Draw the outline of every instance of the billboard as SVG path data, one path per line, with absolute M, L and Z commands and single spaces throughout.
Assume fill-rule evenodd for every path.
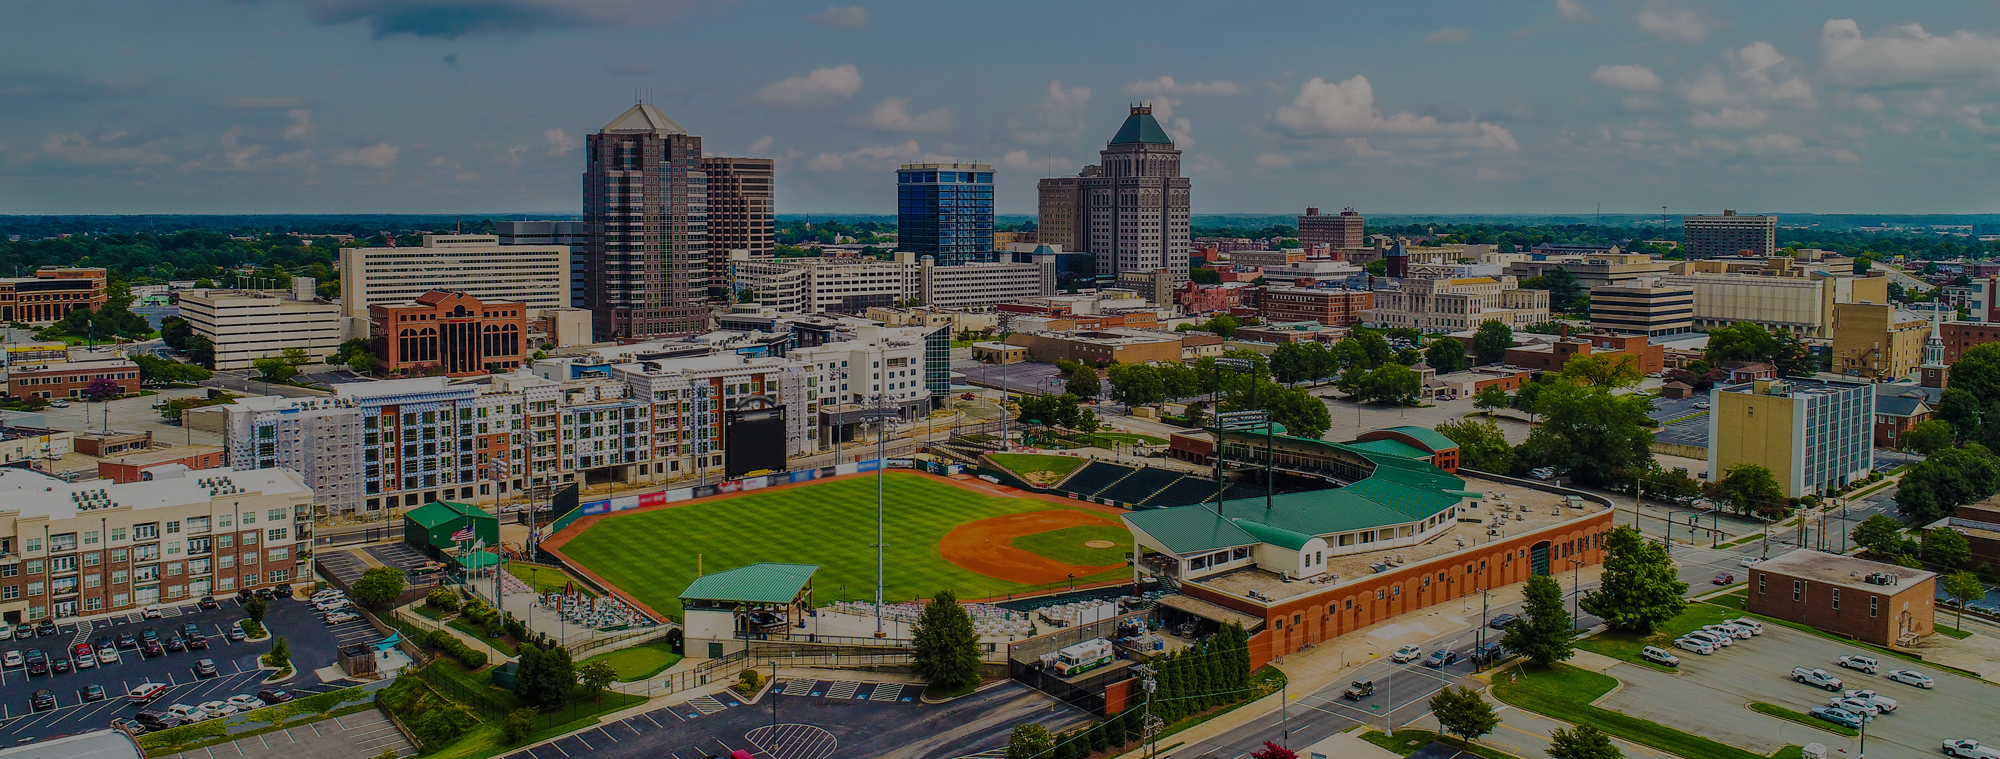
M 783 471 L 787 468 L 785 407 L 777 407 L 757 409 L 737 409 L 726 412 L 724 433 L 725 476 L 731 478 L 758 471 Z

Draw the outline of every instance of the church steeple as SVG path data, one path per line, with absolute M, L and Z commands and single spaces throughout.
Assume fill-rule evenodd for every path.
M 1923 354 L 1923 362 L 1919 369 L 1920 373 L 1920 384 L 1925 387 L 1942 388 L 1947 385 L 1949 368 L 1944 362 L 1945 346 L 1941 334 L 1941 309 L 1933 309 L 1933 323 L 1932 332 L 1925 342 Z

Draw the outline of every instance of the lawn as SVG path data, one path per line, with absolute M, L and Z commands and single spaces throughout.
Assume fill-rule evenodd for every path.
M 1595 700 L 1618 685 L 1615 677 L 1566 665 L 1559 664 L 1547 670 L 1518 665 L 1494 676 L 1492 690 L 1495 697 L 1508 704 L 1569 722 L 1591 724 L 1612 735 L 1689 759 L 1761 759 L 1758 754 L 1650 721 L 1590 705 Z M 1518 683 L 1508 676 L 1509 672 L 1521 673 Z
M 1146 445 L 1166 445 L 1169 441 L 1156 437 L 1132 433 L 1098 432 L 1071 437 L 1073 441 L 1105 448 L 1112 448 L 1114 443 L 1129 445 L 1141 444 Z
M 559 569 L 528 564 L 510 562 L 505 565 L 510 573 L 540 593 L 561 592 L 568 584 L 573 592 L 595 597 L 582 582 L 571 584 L 571 579 Z
M 1378 730 L 1369 731 L 1360 736 L 1362 740 L 1407 757 L 1440 738 L 1434 731 L 1404 728 L 1398 730 L 1393 738 Z M 1489 759 L 1514 759 L 1513 755 L 1476 743 L 1464 747 L 1464 751 Z M 1455 747 L 1460 745 L 1456 736 L 1447 736 L 1444 740 L 1445 745 Z
M 667 669 L 682 659 L 681 655 L 673 653 L 671 645 L 663 641 L 616 650 L 587 658 L 583 662 L 602 661 L 610 664 L 618 674 L 620 682 L 633 682 L 643 680 Z
M 1087 460 L 1079 457 L 1033 454 L 1020 454 L 994 453 L 987 456 L 992 462 L 1025 479 L 1030 472 L 1047 472 L 1052 474 L 1054 479 L 1058 480 L 1082 466 Z
M 1709 624 L 1714 624 L 1743 615 L 1734 610 L 1705 603 L 1688 604 L 1683 613 L 1660 627 L 1650 636 L 1641 636 L 1619 631 L 1609 631 L 1576 641 L 1577 648 L 1668 672 L 1674 670 L 1642 659 L 1639 652 L 1644 646 L 1652 645 L 1673 651 L 1673 641 L 1681 635 Z
M 481 633 L 479 628 L 461 616 L 453 619 L 447 623 L 447 627 L 462 634 L 466 639 L 482 642 L 500 651 L 508 657 L 518 657 L 519 653 L 515 646 L 511 645 L 502 637 L 490 637 Z
M 575 536 L 560 552 L 657 611 L 679 618 L 678 594 L 696 577 L 697 562 L 710 573 L 760 562 L 817 563 L 814 598 L 817 603 L 871 598 L 876 576 L 875 538 L 876 528 L 875 479 L 871 476 L 746 494 L 706 502 L 611 517 Z M 961 523 L 1002 515 L 1066 508 L 1046 501 L 985 495 L 912 473 L 889 472 L 886 477 L 886 532 L 887 598 L 898 601 L 934 595 L 939 590 L 952 589 L 962 598 L 984 598 L 1031 591 L 1037 588 L 979 575 L 943 559 L 938 542 Z M 1125 576 L 1119 569 L 1078 581 L 1091 582 Z M 1132 538 L 1120 529 L 1116 542 L 1127 546 Z
M 1013 546 L 1063 563 L 1086 566 L 1100 566 L 1123 562 L 1131 548 L 1131 535 L 1125 528 L 1111 525 L 1084 525 L 1018 537 L 1009 542 Z M 1112 545 L 1106 548 L 1090 548 L 1083 543 L 1093 540 L 1111 541 Z

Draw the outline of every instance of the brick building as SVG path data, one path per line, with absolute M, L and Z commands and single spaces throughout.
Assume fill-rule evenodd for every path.
M 1640 373 L 1661 372 L 1664 368 L 1664 350 L 1662 346 L 1651 345 L 1647 336 L 1592 332 L 1557 338 L 1550 342 L 1542 342 L 1508 348 L 1503 362 L 1517 366 L 1546 371 L 1559 371 L 1571 358 L 1598 355 L 1629 355 L 1636 359 Z
M 1882 646 L 1907 645 L 1933 632 L 1936 573 L 1809 550 L 1799 549 L 1761 563 L 1749 569 L 1745 611 L 1797 623 Z
M 2000 341 L 2000 323 L 1984 322 L 1963 322 L 1953 321 L 1940 324 L 1940 333 L 1944 343 L 1946 364 L 1955 363 L 1965 351 L 1978 345 Z
M 100 379 L 110 380 L 118 385 L 124 394 L 138 393 L 140 383 L 138 366 L 124 357 L 89 361 L 62 362 L 12 369 L 7 378 L 8 392 L 11 397 L 53 399 L 82 397 L 84 389 Z
M 165 472 L 212 469 L 225 466 L 226 456 L 223 447 L 206 445 L 191 445 L 145 451 L 112 458 L 103 459 L 98 462 L 98 477 L 122 484 L 151 480 Z
M 36 271 L 32 277 L 0 278 L 0 322 L 22 321 L 32 324 L 45 324 L 57 321 L 73 310 L 98 308 L 106 303 L 107 272 L 101 268 L 44 268 Z
M 483 301 L 462 293 L 433 290 L 417 297 L 412 303 L 370 305 L 372 349 L 383 372 L 418 371 L 436 366 L 448 377 L 471 376 L 515 369 L 523 365 L 527 327 L 525 306 L 511 301 Z
M 1325 289 L 1306 286 L 1266 286 L 1258 288 L 1257 301 L 1260 319 L 1280 322 L 1313 321 L 1332 326 L 1350 326 L 1362 320 L 1366 311 L 1374 306 L 1373 293 L 1365 290 Z
M 1006 344 L 1026 347 L 1034 361 L 1048 363 L 1064 360 L 1109 363 L 1115 362 L 1131 364 L 1153 362 L 1180 363 L 1183 359 L 1182 338 L 1177 334 L 1125 329 L 1109 329 L 1100 331 L 1079 331 L 1068 333 L 1017 332 L 1004 338 Z

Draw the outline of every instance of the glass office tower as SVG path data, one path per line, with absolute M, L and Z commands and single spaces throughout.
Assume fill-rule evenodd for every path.
M 989 164 L 907 164 L 898 169 L 898 214 L 899 236 L 897 250 L 913 252 L 920 256 L 934 256 L 937 264 L 945 266 L 998 261 L 994 246 L 993 170 Z

